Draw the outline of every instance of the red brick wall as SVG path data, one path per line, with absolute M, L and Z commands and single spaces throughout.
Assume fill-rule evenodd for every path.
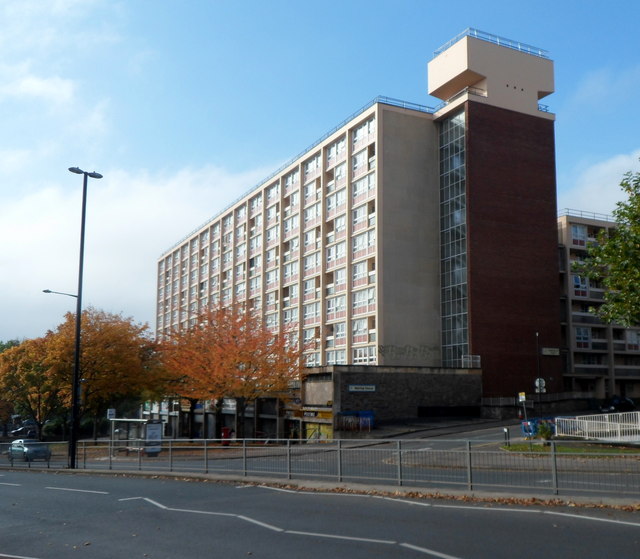
M 554 125 L 553 121 L 469 101 L 466 108 L 467 128 L 466 144 L 469 300 L 469 323 L 470 353 L 481 355 L 483 372 L 483 396 L 514 396 L 519 392 L 534 393 L 534 380 L 537 376 L 536 343 L 535 333 L 539 331 L 539 347 L 560 347 L 560 309 L 558 283 Z M 559 391 L 562 385 L 560 357 L 541 356 L 539 361 L 542 377 L 546 380 L 549 391 Z

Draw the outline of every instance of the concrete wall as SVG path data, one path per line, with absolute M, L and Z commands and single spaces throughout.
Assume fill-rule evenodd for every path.
M 381 155 L 378 159 L 378 228 L 377 241 L 379 245 L 377 278 L 378 288 L 378 322 L 379 365 L 407 365 L 440 366 L 439 271 L 439 201 L 438 130 L 430 114 L 421 114 L 383 105 L 379 117 Z
M 480 370 L 462 370 L 416 367 L 399 367 L 335 366 L 322 369 L 333 373 L 330 381 L 324 373 L 320 382 L 314 381 L 311 374 L 305 381 L 303 390 L 305 406 L 313 406 L 312 400 L 319 404 L 318 395 L 326 395 L 330 386 L 333 391 L 333 408 L 334 418 L 339 412 L 360 411 L 374 411 L 375 422 L 419 417 L 428 413 L 429 408 L 436 408 L 440 410 L 448 408 L 467 408 L 480 406 L 482 374 Z M 323 390 L 319 384 L 325 384 Z

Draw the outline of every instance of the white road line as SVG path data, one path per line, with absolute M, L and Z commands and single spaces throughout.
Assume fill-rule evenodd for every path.
M 293 490 L 281 488 L 277 488 L 261 485 L 249 487 L 258 487 L 271 490 L 294 494 L 314 495 L 332 495 L 335 497 L 361 497 L 381 499 L 412 506 L 417 506 L 450 509 L 468 510 L 479 512 L 493 512 L 550 515 L 561 516 L 586 521 L 605 522 L 615 524 L 640 527 L 640 522 L 632 522 L 607 518 L 600 518 L 592 516 L 548 510 L 541 510 L 537 508 L 526 509 L 520 508 L 513 508 L 504 506 L 500 507 L 483 507 L 471 505 L 466 505 L 427 503 L 405 499 L 384 496 L 360 494 L 340 493 L 335 494 L 309 491 L 303 489 Z
M 446 554 L 438 552 L 437 551 L 405 543 L 401 543 L 400 546 L 403 547 L 439 558 L 442 559 L 460 559 L 459 557 Z
M 242 515 L 232 515 L 237 517 L 238 518 L 257 525 L 268 529 L 274 531 L 278 532 L 282 532 L 285 531 L 281 528 L 271 525 L 262 522 Z
M 285 533 L 298 535 L 318 537 L 336 539 L 372 543 L 392 545 L 396 545 L 397 541 L 375 539 L 359 537 L 355 537 L 338 535 L 330 534 L 301 531 L 289 530 L 285 530 Z
M 13 559 L 36 559 L 38 558 L 24 556 L 10 555 L 0 553 L 0 558 Z
M 23 485 L 22 484 L 10 483 L 4 482 L 0 482 L 0 485 L 7 486 L 19 487 Z M 0 557 L 2 557 L 1 554 Z
M 62 491 L 77 492 L 85 493 L 100 494 L 106 495 L 110 494 L 108 492 L 91 490 L 86 490 L 70 488 L 56 487 L 45 487 L 45 489 Z

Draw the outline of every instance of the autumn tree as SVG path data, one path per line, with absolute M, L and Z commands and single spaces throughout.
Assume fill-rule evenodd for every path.
M 176 378 L 182 378 L 198 398 L 221 399 L 225 397 L 234 398 L 239 419 L 238 435 L 243 436 L 245 410 L 247 405 L 266 395 L 281 396 L 286 393 L 292 380 L 300 378 L 302 360 L 301 349 L 290 331 L 284 330 L 275 331 L 267 326 L 260 317 L 240 305 L 221 306 L 200 315 L 191 328 L 175 333 L 162 346 L 163 361 L 166 368 Z
M 81 399 L 80 413 L 94 418 L 94 427 L 99 419 L 106 416 L 106 410 L 132 399 L 137 402 L 159 397 L 166 390 L 160 375 L 155 344 L 148 333 L 148 326 L 134 323 L 132 319 L 89 307 L 82 312 L 80 369 Z M 64 321 L 53 334 L 48 356 L 52 368 L 63 387 L 60 393 L 70 407 L 75 345 L 75 313 L 67 313 Z
M 588 259 L 574 266 L 574 272 L 585 276 L 592 280 L 600 283 L 604 289 L 604 303 L 593 311 L 606 322 L 616 322 L 625 326 L 640 325 L 640 172 L 629 172 L 624 175 L 620 185 L 627 197 L 626 201 L 618 202 L 613 214 L 617 226 L 609 231 L 602 231 L 595 244 L 588 247 Z
M 61 412 L 63 402 L 60 396 L 61 386 L 48 361 L 49 349 L 52 338 L 50 334 L 42 338 L 29 339 L 5 351 L 0 354 L 0 393 L 5 401 L 11 402 L 15 411 L 35 422 L 38 428 L 38 435 L 42 435 L 42 427 L 46 421 L 55 417 Z

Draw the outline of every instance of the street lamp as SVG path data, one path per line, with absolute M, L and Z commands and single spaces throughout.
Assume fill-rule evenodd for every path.
M 71 429 L 69 445 L 69 469 L 76 469 L 76 450 L 78 437 L 79 419 L 80 362 L 82 295 L 84 255 L 84 248 L 86 205 L 87 187 L 88 177 L 96 179 L 102 179 L 102 174 L 95 172 L 86 172 L 77 167 L 70 167 L 68 170 L 73 173 L 83 175 L 83 186 L 80 241 L 78 281 L 76 313 L 75 336 L 74 362 L 72 386 Z

